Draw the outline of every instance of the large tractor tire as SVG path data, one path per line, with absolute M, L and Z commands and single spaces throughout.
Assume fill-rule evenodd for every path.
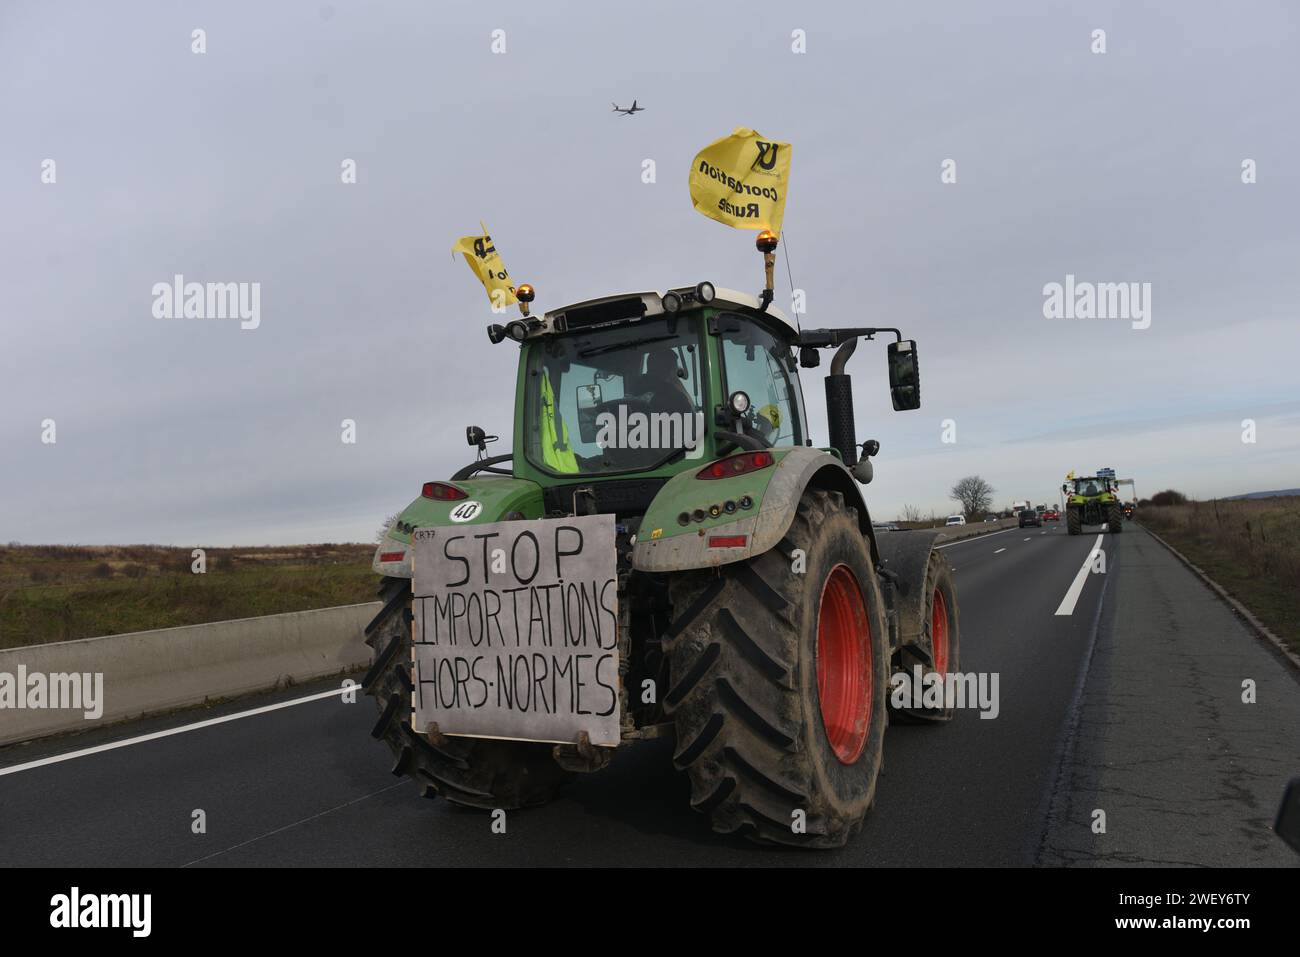
M 452 803 L 483 809 L 513 809 L 546 803 L 571 776 L 553 760 L 551 745 L 422 734 L 411 728 L 412 660 L 411 627 L 412 617 L 409 579 L 385 578 L 378 594 L 384 606 L 366 629 L 366 641 L 374 650 L 371 666 L 362 682 L 365 693 L 376 698 L 379 716 L 370 734 L 386 742 L 394 754 L 393 775 L 412 777 L 425 797 L 442 796 Z
M 1081 510 L 1076 508 L 1069 508 L 1067 511 L 1067 530 L 1069 535 L 1077 535 L 1081 534 L 1082 528 L 1082 521 Z
M 881 763 L 890 665 L 883 603 L 867 543 L 855 514 L 838 492 L 806 490 L 788 533 L 772 551 L 747 561 L 678 577 L 672 584 L 675 619 L 667 634 L 671 682 L 663 704 L 677 727 L 676 765 L 690 776 L 693 807 L 709 815 L 714 831 L 744 834 L 754 840 L 810 847 L 839 847 L 856 831 L 872 804 Z
M 939 550 L 931 550 L 924 585 L 926 600 L 922 630 L 922 644 L 930 652 L 931 664 L 923 668 L 923 675 L 933 672 L 946 675 L 960 672 L 960 627 L 954 582 L 950 564 Z M 955 709 L 946 707 L 933 709 L 917 707 L 890 711 L 892 715 L 897 715 L 906 723 L 939 723 L 951 720 Z M 906 679 L 912 681 L 915 672 L 909 666 Z M 909 657 L 904 655 L 904 663 Z
M 1110 505 L 1108 512 L 1108 529 L 1111 534 L 1117 534 L 1123 532 L 1123 524 L 1124 518 L 1122 508 L 1118 505 Z

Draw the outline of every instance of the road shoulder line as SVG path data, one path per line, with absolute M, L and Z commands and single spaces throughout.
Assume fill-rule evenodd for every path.
M 331 690 L 200 721 L 162 730 L 50 756 L 0 768 L 0 777 L 70 760 L 205 728 L 298 705 L 341 695 L 350 691 L 355 692 L 360 690 L 360 686 L 354 683 Z

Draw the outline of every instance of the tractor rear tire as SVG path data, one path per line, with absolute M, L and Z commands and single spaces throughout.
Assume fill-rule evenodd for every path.
M 762 556 L 709 571 L 681 574 L 670 584 L 675 618 L 666 635 L 671 679 L 663 705 L 677 727 L 676 766 L 689 774 L 693 807 L 708 815 L 715 832 L 743 834 L 756 841 L 819 848 L 842 846 L 859 827 L 873 802 L 882 756 L 890 662 L 883 602 L 867 542 L 859 526 L 856 510 L 846 505 L 841 493 L 810 489 L 804 493 L 788 532 L 778 545 Z
M 572 776 L 554 761 L 551 745 L 438 735 L 433 738 L 412 729 L 411 624 L 412 620 L 410 579 L 384 578 L 378 595 L 384 607 L 366 628 L 366 641 L 374 650 L 371 667 L 362 682 L 364 692 L 376 698 L 379 716 L 370 734 L 386 742 L 394 754 L 393 775 L 412 777 L 425 797 L 441 796 L 454 804 L 485 809 L 514 809 L 546 803 Z
M 1122 508 L 1117 505 L 1113 505 L 1109 508 L 1108 515 L 1108 529 L 1111 534 L 1117 534 L 1123 532 L 1123 524 L 1124 518 Z
M 1077 535 L 1081 534 L 1082 529 L 1081 510 L 1074 508 L 1067 509 L 1067 530 L 1069 535 Z
M 923 639 L 932 659 L 931 666 L 923 669 L 923 675 L 933 671 L 944 675 L 960 673 L 960 627 L 955 588 L 951 567 L 945 556 L 937 549 L 931 551 L 926 573 L 925 592 L 928 597 L 922 628 Z M 891 710 L 891 720 L 896 714 L 903 723 L 939 723 L 951 721 L 955 708 L 914 708 Z M 909 669 L 906 674 L 910 683 L 915 673 Z

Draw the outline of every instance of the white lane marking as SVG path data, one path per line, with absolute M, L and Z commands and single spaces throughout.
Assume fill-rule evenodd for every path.
M 1091 569 L 1095 557 L 1100 550 L 1103 537 L 1100 533 L 1096 539 L 1093 547 L 1089 552 L 1062 600 L 1055 613 L 1056 616 L 1068 616 L 1072 614 Z
M 1031 540 L 1031 537 L 1026 537 L 1022 540 L 1027 541 Z
M 1005 547 L 994 550 L 994 554 L 997 554 L 1005 551 L 1006 549 Z
M 939 549 L 982 541 L 987 539 L 1016 529 L 1009 528 L 999 531 L 973 536 L 934 546 Z
M 21 764 L 0 768 L 0 776 L 7 775 L 166 737 L 274 711 L 339 695 L 348 691 L 360 691 L 360 684 L 354 684 L 350 687 L 343 687 L 333 690 L 198 722 L 79 750 L 56 755 Z

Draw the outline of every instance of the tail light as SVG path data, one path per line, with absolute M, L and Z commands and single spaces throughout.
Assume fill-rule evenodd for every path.
M 430 499 L 442 501 L 455 501 L 467 499 L 468 495 L 463 491 L 452 485 L 440 482 L 425 482 L 422 488 L 422 496 Z
M 396 552 L 381 552 L 378 560 L 382 563 L 395 562 L 402 562 L 405 558 L 405 551 L 400 551 Z
M 705 480 L 722 479 L 740 475 L 771 466 L 774 462 L 773 456 L 768 451 L 753 451 L 731 456 L 715 461 L 697 473 L 697 478 Z

